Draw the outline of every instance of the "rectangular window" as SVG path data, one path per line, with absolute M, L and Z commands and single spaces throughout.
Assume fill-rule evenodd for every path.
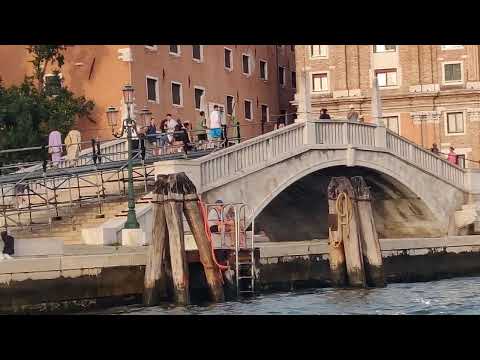
M 291 50 L 292 52 L 295 51 L 295 45 L 290 45 Z
M 252 120 L 252 102 L 249 100 L 245 100 L 244 103 L 244 111 L 245 119 L 248 120 Z
M 398 134 L 399 134 L 399 121 L 398 116 L 388 116 L 382 118 L 384 122 L 386 128 Z
M 453 112 L 451 113 L 447 113 L 447 133 L 452 134 L 460 133 L 464 133 L 464 125 L 463 112 Z
M 292 71 L 291 73 L 292 81 L 292 88 L 295 89 L 296 89 L 296 72 Z
M 169 53 L 173 55 L 180 55 L 180 46 L 178 45 L 169 45 Z
M 268 78 L 267 62 L 262 60 L 260 60 L 260 79 L 265 80 L 269 79 Z
M 146 80 L 147 90 L 147 100 L 150 101 L 154 102 L 158 102 L 158 80 L 157 78 L 149 77 L 147 76 Z
M 449 50 L 462 49 L 465 47 L 462 45 L 441 45 L 441 49 L 444 50 Z
M 233 109 L 234 97 L 232 96 L 228 96 L 227 94 L 226 99 L 226 109 L 227 115 L 233 115 Z
M 444 64 L 444 77 L 445 83 L 457 83 L 462 81 L 462 67 L 460 62 L 456 63 L 452 63 Z
M 244 74 L 249 75 L 250 75 L 250 56 L 248 55 L 243 54 L 242 57 L 242 70 Z
M 328 45 L 310 45 L 310 55 L 312 58 L 315 57 L 319 57 L 326 58 L 328 55 Z
M 199 62 L 203 61 L 203 45 L 192 45 L 192 55 L 193 59 L 199 61 Z
M 285 86 L 285 68 L 283 67 L 279 67 L 279 82 L 281 86 Z
M 178 106 L 182 106 L 183 104 L 182 88 L 182 84 L 181 83 L 173 82 L 171 84 L 172 100 L 172 104 Z
M 383 87 L 396 86 L 397 84 L 397 73 L 396 69 L 388 69 L 384 70 L 377 70 L 376 73 L 377 82 L 379 87 Z
M 316 74 L 312 74 L 312 91 L 315 92 L 328 91 L 329 87 L 328 86 L 328 74 L 326 73 L 318 73 Z
M 261 105 L 261 120 L 262 122 L 266 122 L 270 121 L 269 116 L 269 109 L 267 105 Z
M 203 110 L 204 104 L 204 99 L 205 91 L 203 88 L 195 87 L 194 89 L 195 105 L 195 109 L 198 110 Z
M 224 48 L 224 65 L 226 69 L 231 70 L 232 68 L 232 50 L 227 48 Z
M 374 45 L 374 52 L 376 53 L 391 52 L 395 52 L 396 50 L 396 45 Z

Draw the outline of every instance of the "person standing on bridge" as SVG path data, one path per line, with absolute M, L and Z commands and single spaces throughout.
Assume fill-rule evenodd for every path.
M 436 143 L 433 143 L 432 146 L 433 147 L 429 150 L 433 153 L 438 156 L 440 155 L 440 152 L 438 148 Z
M 355 122 L 359 121 L 359 113 L 355 111 L 354 106 L 352 105 L 349 106 L 349 111 L 347 115 L 347 120 L 350 121 Z
M 450 151 L 448 155 L 447 160 L 448 162 L 454 165 L 458 165 L 458 157 L 454 150 L 455 150 L 454 147 L 450 147 Z
M 221 114 L 220 114 L 218 105 L 214 105 L 214 109 L 211 113 L 210 116 L 210 136 L 213 140 L 217 140 L 221 138 L 222 137 L 221 118 Z
M 328 110 L 324 108 L 322 110 L 321 108 L 321 113 L 319 119 L 331 119 L 330 115 L 326 112 L 328 112 Z

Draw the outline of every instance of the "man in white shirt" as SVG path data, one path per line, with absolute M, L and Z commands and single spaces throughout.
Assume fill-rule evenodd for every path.
M 219 139 L 222 135 L 221 122 L 221 116 L 219 110 L 218 105 L 214 105 L 214 109 L 210 115 L 210 137 L 215 140 Z
M 172 143 L 174 138 L 173 136 L 177 122 L 178 121 L 174 120 L 171 114 L 167 114 L 166 117 L 167 120 L 165 125 L 166 125 L 168 137 L 169 142 Z

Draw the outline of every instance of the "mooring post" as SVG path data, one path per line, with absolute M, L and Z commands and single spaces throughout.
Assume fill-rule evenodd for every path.
M 359 236 L 358 220 L 358 216 L 356 208 L 353 204 L 354 198 L 354 194 L 352 186 L 349 179 L 345 177 L 331 178 L 337 185 L 336 192 L 337 196 L 336 203 L 336 209 L 340 220 L 338 225 L 341 229 L 344 247 L 346 266 L 348 277 L 348 281 L 351 286 L 358 287 L 365 287 L 366 283 L 361 244 Z
M 328 196 L 329 213 L 328 216 L 329 238 L 328 245 L 329 243 L 329 263 L 331 276 L 332 286 L 337 287 L 342 287 L 348 285 L 345 258 L 343 239 L 343 229 L 342 224 L 339 224 L 336 206 L 337 196 L 337 184 L 334 177 L 329 183 L 327 192 Z
M 164 208 L 164 200 L 167 190 L 167 175 L 158 175 L 155 185 L 152 202 L 153 206 L 153 221 L 152 242 L 148 251 L 145 273 L 143 301 L 145 305 L 157 305 L 161 299 L 167 297 L 166 288 L 165 259 L 165 249 L 168 238 L 168 234 Z
M 385 287 L 385 282 L 383 264 L 380 245 L 373 215 L 370 190 L 362 176 L 351 177 L 351 182 L 354 190 L 356 201 L 356 205 L 358 216 L 363 256 L 365 267 L 366 280 L 369 286 L 378 287 Z
M 209 288 L 212 302 L 222 302 L 225 300 L 222 282 L 222 276 L 220 270 L 216 264 L 212 252 L 212 245 L 208 239 L 205 229 L 205 225 L 199 200 L 196 188 L 193 183 L 184 172 L 177 174 L 177 182 L 183 186 L 184 200 L 183 209 L 188 223 L 195 240 L 199 252 L 200 260 L 203 266 Z
M 171 263 L 175 297 L 175 302 L 182 305 L 187 305 L 190 303 L 189 288 L 189 278 L 188 265 L 186 257 L 184 238 L 183 219 L 183 188 L 177 183 L 177 174 L 169 174 L 167 180 L 168 192 L 164 204 L 164 208 L 169 236 L 170 259 Z

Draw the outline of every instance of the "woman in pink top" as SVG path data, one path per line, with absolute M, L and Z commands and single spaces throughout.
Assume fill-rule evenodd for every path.
M 454 151 L 454 148 L 452 147 L 450 147 L 450 151 L 448 155 L 447 161 L 451 163 L 452 164 L 456 165 L 458 164 L 457 160 L 457 156 Z

